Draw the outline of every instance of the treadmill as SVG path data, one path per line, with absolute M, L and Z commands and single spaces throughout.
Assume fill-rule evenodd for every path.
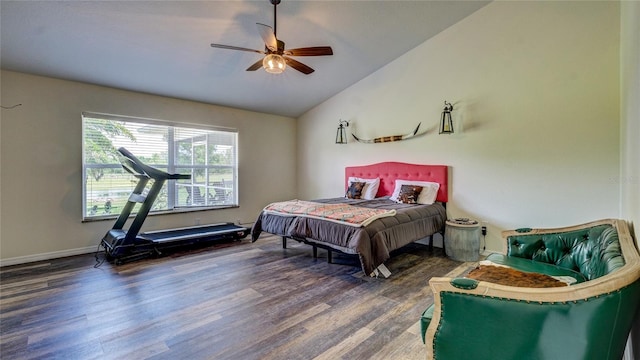
M 191 174 L 171 174 L 144 164 L 125 148 L 118 148 L 123 168 L 137 178 L 138 182 L 133 190 L 114 225 L 100 241 L 105 250 L 107 260 L 114 261 L 116 265 L 139 259 L 162 254 L 161 249 L 190 245 L 201 242 L 219 240 L 239 240 L 249 235 L 250 229 L 231 223 L 221 223 L 140 233 L 141 228 L 164 184 L 168 180 L 191 179 Z M 142 204 L 129 228 L 123 229 L 137 202 Z M 148 193 L 144 193 L 146 186 L 150 180 L 154 180 Z

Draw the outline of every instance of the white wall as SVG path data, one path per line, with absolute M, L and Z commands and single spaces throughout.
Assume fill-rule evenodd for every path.
M 81 111 L 88 111 L 238 128 L 239 133 L 239 208 L 182 214 L 150 216 L 145 224 L 144 230 L 194 225 L 195 218 L 200 218 L 202 223 L 235 222 L 239 219 L 244 223 L 252 223 L 261 209 L 269 202 L 296 197 L 295 167 L 296 161 L 296 124 L 295 119 L 113 89 L 109 88 L 6 71 L 1 72 L 1 101 L 4 106 L 20 103 L 24 105 L 10 110 L 3 109 L 1 113 L 1 173 L 0 177 L 1 207 L 0 253 L 3 266 L 12 263 L 86 251 L 87 247 L 96 247 L 102 237 L 113 224 L 114 220 L 82 223 L 82 141 Z
M 300 198 L 339 196 L 343 191 L 343 168 L 348 165 L 358 165 L 390 160 L 428 164 L 451 165 L 449 217 L 467 216 L 488 222 L 487 250 L 501 250 L 500 231 L 520 227 L 548 227 L 572 225 L 597 219 L 619 216 L 619 29 L 619 4 L 615 2 L 493 2 L 302 116 L 298 125 L 298 185 Z M 420 122 L 428 134 L 409 140 L 393 143 L 335 145 L 334 140 L 338 119 L 351 120 L 350 130 L 363 138 L 407 133 Z M 437 127 L 444 99 L 454 103 L 455 135 L 437 135 Z
M 621 213 L 634 227 L 637 243 L 640 226 L 640 100 L 640 50 L 640 2 L 630 1 L 623 1 L 621 9 L 621 143 L 621 174 L 620 178 L 621 186 Z
M 620 177 L 621 189 L 621 217 L 631 224 L 636 243 L 640 245 L 640 119 L 640 60 L 640 2 L 632 1 L 622 1 L 621 6 L 621 71 L 620 75 L 621 81 L 621 131 L 620 135 L 621 141 L 621 173 Z M 635 354 L 635 359 L 640 359 L 640 311 L 636 317 L 634 328 L 631 335 L 630 344 L 636 344 L 629 352 L 627 359 L 632 359 L 631 353 Z

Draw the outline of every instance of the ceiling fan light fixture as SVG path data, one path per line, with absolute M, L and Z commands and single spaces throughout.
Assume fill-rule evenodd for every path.
M 268 54 L 263 60 L 263 67 L 268 73 L 277 74 L 283 73 L 286 67 L 286 63 L 285 59 L 281 55 L 275 54 Z
M 211 43 L 211 47 L 257 53 L 265 55 L 262 60 L 258 60 L 246 69 L 246 71 L 255 71 L 259 69 L 261 64 L 267 73 L 279 74 L 285 71 L 287 65 L 296 70 L 306 75 L 313 73 L 314 69 L 290 57 L 293 56 L 319 56 L 334 55 L 331 46 L 323 46 L 305 47 L 293 49 L 285 49 L 285 43 L 276 37 L 277 12 L 277 6 L 282 0 L 270 0 L 271 4 L 274 5 L 274 16 L 273 27 L 260 23 L 256 23 L 260 36 L 261 36 L 265 46 L 264 50 L 258 50 L 247 48 L 221 44 Z M 286 59 L 283 55 L 287 55 Z

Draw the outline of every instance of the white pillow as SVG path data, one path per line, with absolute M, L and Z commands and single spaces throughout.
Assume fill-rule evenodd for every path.
M 371 179 L 367 179 L 355 177 L 349 177 L 348 182 L 349 186 L 354 182 L 365 182 L 366 184 L 362 192 L 362 199 L 370 200 L 375 199 L 379 186 L 380 182 L 380 178 Z
M 398 202 L 398 198 L 402 185 L 411 185 L 420 186 L 424 188 L 420 193 L 417 200 L 417 204 L 432 204 L 435 202 L 440 185 L 439 183 L 411 180 L 401 180 L 399 179 L 395 181 L 395 185 L 394 190 L 390 198 L 393 201 Z

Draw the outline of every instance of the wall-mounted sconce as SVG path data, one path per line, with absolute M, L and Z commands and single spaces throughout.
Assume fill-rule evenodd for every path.
M 439 130 L 439 134 L 449 134 L 454 133 L 453 122 L 452 123 L 451 111 L 453 110 L 453 106 L 445 100 L 445 105 L 442 113 L 440 126 Z
M 347 139 L 346 130 L 345 128 L 349 126 L 349 122 L 344 120 L 339 120 L 339 126 L 337 130 L 336 137 L 336 144 L 347 144 Z

